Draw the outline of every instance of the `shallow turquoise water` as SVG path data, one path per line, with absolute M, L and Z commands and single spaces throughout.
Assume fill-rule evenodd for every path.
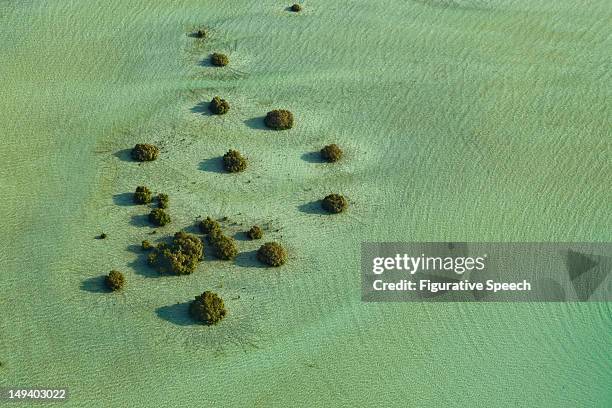
M 429 406 L 452 405 L 499 406 L 607 406 L 610 399 L 610 309 L 608 304 L 365 304 L 359 301 L 359 242 L 366 240 L 425 240 L 610 241 L 610 119 L 609 1 L 594 1 L 583 7 L 569 1 L 425 1 L 333 2 L 309 1 L 302 15 L 286 13 L 283 2 L 107 2 L 0 2 L 0 76 L 3 80 L 0 181 L 3 191 L 0 255 L 2 288 L 0 330 L 0 386 L 68 386 L 71 406 L 188 406 L 205 403 L 223 406 Z M 239 242 L 246 254 L 234 264 L 206 261 L 194 276 L 157 278 L 143 266 L 141 256 L 130 247 L 149 237 L 150 228 L 139 225 L 144 209 L 124 205 L 124 195 L 143 183 L 171 195 L 173 224 L 160 230 L 162 236 L 190 226 L 197 215 L 228 216 L 239 224 L 270 223 L 270 238 L 281 240 L 290 250 L 290 263 L 278 272 L 251 267 L 252 242 Z M 187 300 L 210 287 L 226 297 L 231 316 L 215 328 L 193 326 L 182 317 Z M 310 213 L 308 204 L 331 191 L 341 191 L 351 199 L 351 212 L 333 219 Z M 238 148 L 250 158 L 250 170 L 234 177 L 214 172 L 210 162 L 230 148 Z M 276 106 L 290 108 L 298 118 L 296 129 L 281 133 L 262 131 L 258 117 Z M 162 145 L 162 160 L 143 166 L 124 161 L 122 151 L 143 140 Z M 113 268 L 124 270 L 129 281 L 125 293 L 116 295 L 96 293 L 95 278 Z M 309 162 L 303 155 L 334 141 L 345 147 L 347 159 L 336 167 Z M 194 106 L 218 93 L 232 102 L 232 112 L 220 118 L 193 113 Z M 199 64 L 211 51 L 228 52 L 232 68 L 220 71 Z M 211 27 L 212 38 L 201 46 L 185 34 L 198 23 Z M 102 231 L 110 235 L 106 242 L 92 239 Z

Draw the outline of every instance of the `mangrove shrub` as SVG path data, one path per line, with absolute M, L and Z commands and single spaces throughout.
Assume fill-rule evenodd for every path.
M 135 191 L 133 198 L 133 201 L 138 204 L 147 204 L 151 202 L 152 196 L 152 192 L 145 186 L 138 186 Z
M 125 279 L 124 275 L 120 272 L 113 269 L 105 278 L 105 283 L 108 288 L 113 291 L 119 290 L 123 288 L 125 284 Z
M 290 111 L 286 110 L 272 110 L 266 114 L 264 121 L 265 125 L 270 128 L 276 130 L 284 130 L 292 128 L 294 123 L 294 119 L 293 115 Z
M 229 103 L 224 99 L 220 98 L 219 96 L 215 96 L 211 101 L 209 105 L 209 109 L 213 114 L 220 115 L 227 113 L 229 111 L 230 107 Z
M 328 162 L 335 162 L 339 160 L 342 156 L 343 153 L 339 146 L 335 144 L 325 146 L 320 152 L 322 159 Z
M 143 162 L 146 161 L 152 161 L 156 159 L 159 154 L 159 149 L 157 146 L 150 144 L 136 144 L 134 148 L 132 149 L 131 153 L 132 159 Z
M 157 226 L 163 226 L 171 222 L 171 218 L 170 215 L 160 208 L 155 208 L 150 212 L 149 217 L 149 221 L 153 224 Z
M 262 228 L 256 225 L 251 227 L 249 231 L 247 232 L 247 236 L 252 240 L 261 239 L 263 236 L 263 232 Z
M 276 267 L 284 264 L 287 260 L 287 255 L 285 250 L 279 243 L 273 242 L 268 242 L 261 246 L 257 252 L 257 259 L 261 262 L 270 266 Z
M 200 295 L 196 296 L 194 301 L 190 304 L 189 313 L 194 320 L 206 325 L 212 325 L 217 323 L 223 319 L 227 314 L 223 299 L 214 292 L 206 291 Z
M 321 205 L 324 210 L 330 213 L 339 213 L 343 211 L 348 207 L 348 203 L 346 199 L 342 195 L 336 194 L 330 194 L 323 199 Z
M 227 55 L 220 53 L 213 53 L 211 56 L 211 61 L 212 65 L 220 67 L 225 66 L 229 64 L 229 59 Z
M 247 166 L 247 160 L 243 157 L 239 151 L 233 150 L 229 150 L 223 157 L 223 163 L 224 169 L 228 172 L 240 172 L 245 170 Z

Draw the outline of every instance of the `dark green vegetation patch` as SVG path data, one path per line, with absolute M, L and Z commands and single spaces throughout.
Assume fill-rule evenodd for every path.
M 328 162 L 336 162 L 341 159 L 343 153 L 339 146 L 335 144 L 330 144 L 321 149 L 321 151 L 320 151 L 322 159 Z
M 133 198 L 134 203 L 139 204 L 147 204 L 151 202 L 152 198 L 152 192 L 145 186 L 138 186 L 135 191 Z
M 121 272 L 116 270 L 112 270 L 105 278 L 105 283 L 108 288 L 113 291 L 119 290 L 123 288 L 125 284 L 125 277 Z
M 155 208 L 150 212 L 149 217 L 149 221 L 153 224 L 157 226 L 163 226 L 171 222 L 171 218 L 170 215 L 160 208 Z
M 229 59 L 227 55 L 220 53 L 213 53 L 210 58 L 212 65 L 220 67 L 225 66 L 229 64 Z
M 216 257 L 222 260 L 231 260 L 235 258 L 238 254 L 238 249 L 236 243 L 234 239 L 226 236 L 221 233 L 212 233 L 209 238 L 214 251 Z
M 132 150 L 131 155 L 134 160 L 142 162 L 155 160 L 159 154 L 159 149 L 157 146 L 150 144 L 136 144 Z
M 291 129 L 294 124 L 294 119 L 293 115 L 289 110 L 273 110 L 268 112 L 264 120 L 266 126 L 272 129 L 277 130 L 282 130 Z
M 171 246 L 165 243 L 161 243 L 149 254 L 148 259 L 149 264 L 154 267 L 161 273 L 173 273 L 179 275 L 189 274 L 193 273 L 204 255 L 204 244 L 200 238 L 194 235 L 181 231 L 174 234 Z
M 327 196 L 322 200 L 322 208 L 326 211 L 330 213 L 339 213 L 343 211 L 348 207 L 348 203 L 346 199 L 342 195 L 336 194 L 331 194 Z
M 293 12 L 300 12 L 302 10 L 302 6 L 301 5 L 296 3 L 291 6 L 290 9 Z
M 235 150 L 229 150 L 223 157 L 223 163 L 224 169 L 228 172 L 241 172 L 245 170 L 247 166 L 247 160 L 241 154 L 241 153 Z
M 206 291 L 200 295 L 196 296 L 194 301 L 190 304 L 189 313 L 193 319 L 203 324 L 208 325 L 218 324 L 227 314 L 223 299 L 214 292 Z
M 279 243 L 273 242 L 268 242 L 261 246 L 257 252 L 257 259 L 261 262 L 270 266 L 276 267 L 285 264 L 287 260 L 287 255 L 285 250 Z
M 230 106 L 228 102 L 224 99 L 220 98 L 219 96 L 215 96 L 211 101 L 209 105 L 209 110 L 214 114 L 218 115 L 222 115 L 228 112 L 230 108 Z
M 263 232 L 262 228 L 256 225 L 251 227 L 249 231 L 247 232 L 247 236 L 252 240 L 261 239 L 263 236 Z

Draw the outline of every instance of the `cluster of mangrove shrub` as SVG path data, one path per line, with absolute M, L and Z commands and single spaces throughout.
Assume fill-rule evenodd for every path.
M 153 161 L 158 157 L 159 153 L 159 149 L 157 146 L 150 144 L 136 144 L 132 150 L 131 155 L 133 159 L 141 162 L 148 161 Z
M 151 202 L 152 198 L 152 192 L 145 186 L 138 186 L 135 191 L 133 198 L 134 203 L 139 204 L 147 204 Z
M 119 290 L 123 288 L 125 284 L 125 277 L 121 272 L 116 270 L 112 270 L 105 278 L 105 283 L 108 288 L 113 291 Z
M 227 314 L 223 299 L 214 292 L 206 291 L 200 295 L 196 296 L 190 305 L 189 312 L 193 319 L 205 325 L 212 325 L 217 323 L 223 319 Z
M 229 64 L 229 59 L 227 55 L 220 53 L 213 53 L 210 58 L 212 65 L 220 67 L 225 66 Z
M 247 233 L 248 238 L 252 240 L 261 239 L 263 236 L 263 232 L 262 228 L 256 225 L 251 227 Z
M 163 193 L 159 193 L 157 196 L 157 199 L 158 207 L 162 209 L 167 209 L 169 205 L 169 197 L 167 194 Z
M 141 245 L 143 250 L 150 250 L 155 248 L 153 244 L 152 244 L 147 240 L 143 240 Z
M 148 263 L 155 268 L 161 273 L 173 273 L 179 275 L 190 274 L 194 272 L 197 266 L 204 256 L 204 244 L 200 238 L 192 234 L 181 231 L 175 234 L 170 245 L 163 242 L 157 245 L 148 256 Z M 145 246 L 143 241 L 143 248 Z
M 209 105 L 209 110 L 214 114 L 218 115 L 222 115 L 228 112 L 230 108 L 230 106 L 228 102 L 224 99 L 220 98 L 219 96 L 215 96 L 211 101 Z
M 267 113 L 264 122 L 266 126 L 272 129 L 277 130 L 284 130 L 292 128 L 294 123 L 294 119 L 293 115 L 289 110 L 273 110 Z
M 323 160 L 327 161 L 328 162 L 337 162 L 341 158 L 343 153 L 339 146 L 335 144 L 330 144 L 321 149 L 320 153 Z
M 103 232 L 104 233 L 101 233 L 98 237 L 98 239 L 105 239 L 107 238 L 107 234 Z
M 267 242 L 260 247 L 257 252 L 256 256 L 259 261 L 270 266 L 276 267 L 285 264 L 287 259 L 287 255 L 285 250 L 279 243 L 275 242 Z
M 344 196 L 337 194 L 329 194 L 321 201 L 322 208 L 326 211 L 330 213 L 339 213 L 343 211 L 348 207 L 348 203 Z
M 224 169 L 228 172 L 241 172 L 245 170 L 247 166 L 247 160 L 243 157 L 239 151 L 229 149 L 231 150 L 224 154 L 223 159 L 223 165 Z
M 171 218 L 169 214 L 161 208 L 154 208 L 149 214 L 148 218 L 151 223 L 157 226 L 163 226 L 171 222 Z
M 301 5 L 296 3 L 291 6 L 290 9 L 293 12 L 300 12 L 302 10 L 302 6 Z
M 218 221 L 211 219 L 213 218 L 207 217 L 206 219 L 202 220 L 199 224 L 199 228 L 203 234 L 211 234 L 215 232 L 219 232 L 221 231 L 221 227 Z
M 238 255 L 238 248 L 234 239 L 230 237 L 225 236 L 222 231 L 219 222 L 208 217 L 199 223 L 199 228 L 202 233 L 206 235 L 214 251 L 214 255 L 221 260 L 230 260 L 234 258 Z

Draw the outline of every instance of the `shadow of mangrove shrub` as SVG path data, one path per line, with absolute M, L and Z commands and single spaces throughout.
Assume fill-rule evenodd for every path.
M 196 296 L 189 308 L 189 315 L 195 320 L 203 324 L 208 325 L 216 324 L 226 317 L 227 313 L 228 313 L 225 307 L 223 299 L 215 293 L 210 291 L 205 291 L 200 295 Z
M 163 242 L 157 245 L 148 256 L 148 263 L 162 274 L 169 273 L 173 273 L 177 275 L 192 274 L 204 256 L 204 244 L 200 238 L 192 234 L 181 231 L 174 234 L 171 245 Z

